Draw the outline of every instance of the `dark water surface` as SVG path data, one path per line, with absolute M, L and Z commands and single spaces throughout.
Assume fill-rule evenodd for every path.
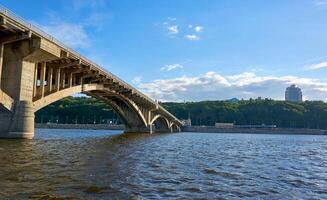
M 121 135 L 117 132 L 109 131 L 67 130 L 48 130 L 44 129 L 36 131 L 36 138 L 32 140 L 0 140 L 0 199 L 327 199 L 327 136 L 279 135 L 223 134 L 189 133 L 167 134 L 143 134 Z

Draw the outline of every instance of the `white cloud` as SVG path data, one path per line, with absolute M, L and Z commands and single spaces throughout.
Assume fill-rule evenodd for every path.
M 194 41 L 200 40 L 200 37 L 198 35 L 194 34 L 193 33 L 198 33 L 202 32 L 203 31 L 203 27 L 201 26 L 193 26 L 191 23 L 190 25 L 189 23 L 188 28 L 192 30 L 191 32 L 194 32 L 190 34 L 185 35 L 185 37 L 187 40 Z
M 179 27 L 176 23 L 175 21 L 178 20 L 174 17 L 168 17 L 166 21 L 165 21 L 161 24 L 163 28 L 164 28 L 166 32 L 167 30 L 168 35 L 173 36 L 173 35 L 177 35 L 179 32 Z
M 53 36 L 57 39 L 62 42 L 66 45 L 73 48 L 85 48 L 89 47 L 89 42 L 90 40 L 88 36 L 84 26 L 79 24 L 70 23 L 64 22 L 53 22 L 48 25 L 39 25 L 42 30 L 49 34 Z
M 160 79 L 147 83 L 139 83 L 138 88 L 153 98 L 165 101 L 181 101 L 186 100 L 193 101 L 206 100 L 229 99 L 235 97 L 241 99 L 256 98 L 260 96 L 264 98 L 272 98 L 281 100 L 284 99 L 284 92 L 286 87 L 292 84 L 298 84 L 303 90 L 304 95 L 310 100 L 323 100 L 327 99 L 327 83 L 316 79 L 295 77 L 296 76 L 283 76 L 279 77 L 273 76 L 259 76 L 252 72 L 246 72 L 229 76 L 222 76 L 214 72 L 207 72 L 207 73 L 197 76 L 190 77 L 186 76 L 170 79 Z
M 199 36 L 198 36 L 194 34 L 187 34 L 189 35 L 185 35 L 185 38 L 188 40 L 192 41 L 196 41 L 200 39 Z
M 57 13 L 49 13 L 48 19 L 46 19 L 47 24 L 43 23 L 41 24 L 32 21 L 32 24 L 36 24 L 39 27 L 45 32 L 49 34 L 57 39 L 66 45 L 72 48 L 81 48 L 86 49 L 90 47 L 92 39 L 89 36 L 87 30 L 99 30 L 105 26 L 107 22 L 112 19 L 112 13 L 97 12 L 93 11 L 87 13 L 81 21 L 77 23 L 71 22 L 66 21 L 60 17 Z
M 174 26 L 169 26 L 167 27 L 169 35 L 170 34 L 178 34 L 179 33 L 178 26 L 176 25 L 172 25 Z
M 142 77 L 138 76 L 137 76 L 133 78 L 132 81 L 133 84 L 140 84 L 142 80 Z
M 307 67 L 308 70 L 316 70 L 324 68 L 327 68 L 327 62 L 323 62 L 315 64 L 314 64 Z
M 169 34 L 172 38 L 173 37 L 177 36 L 180 32 L 184 32 L 187 31 L 187 28 L 191 30 L 188 30 L 188 34 L 184 35 L 184 37 L 188 40 L 195 41 L 200 39 L 201 38 L 197 35 L 202 32 L 204 28 L 201 26 L 195 26 L 191 24 L 185 25 L 187 24 L 181 24 L 177 23 L 177 19 L 174 17 L 168 17 L 167 20 L 162 23 L 160 23 L 161 26 L 165 28 L 166 31 L 168 31 L 168 36 Z
M 160 69 L 162 70 L 160 71 L 169 71 L 174 70 L 179 68 L 183 68 L 184 67 L 180 64 L 171 64 L 170 65 L 166 65 Z
M 203 31 L 203 27 L 201 26 L 196 26 L 195 28 L 194 26 L 194 31 L 197 32 L 202 32 Z

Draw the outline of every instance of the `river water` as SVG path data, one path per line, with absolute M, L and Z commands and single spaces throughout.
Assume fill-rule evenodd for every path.
M 34 140 L 0 140 L 0 199 L 130 199 L 327 199 L 327 136 L 283 135 L 220 134 L 206 133 L 149 134 L 132 134 L 126 135 L 116 131 L 62 130 L 56 130 L 38 129 Z

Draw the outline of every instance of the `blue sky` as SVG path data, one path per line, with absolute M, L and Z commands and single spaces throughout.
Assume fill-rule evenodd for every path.
M 27 20 L 37 25 L 63 42 L 152 97 L 164 101 L 191 101 L 236 98 L 255 98 L 259 96 L 283 100 L 285 86 L 295 83 L 303 89 L 305 99 L 314 100 L 327 100 L 327 0 L 276 0 L 272 1 L 256 0 L 144 0 L 133 1 L 129 0 L 54 0 L 50 1 L 32 0 L 0 0 L 2 4 Z

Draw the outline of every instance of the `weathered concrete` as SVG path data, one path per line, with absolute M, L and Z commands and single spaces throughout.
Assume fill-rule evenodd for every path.
M 15 103 L 14 113 L 12 114 L 3 121 L 5 121 L 9 124 L 8 131 L 4 132 L 0 136 L 0 137 L 9 138 L 21 138 L 32 139 L 34 136 L 34 112 L 33 103 L 29 101 L 19 101 Z
M 34 112 L 58 100 L 76 93 L 83 93 L 102 100 L 110 105 L 117 113 L 125 124 L 125 132 L 173 132 L 180 131 L 181 122 L 157 103 L 120 79 L 77 53 L 56 40 L 52 37 L 39 30 L 32 25 L 20 20 L 16 16 L 12 16 L 0 9 L 0 137 L 11 138 L 33 138 L 34 132 Z
M 33 92 L 34 70 L 34 66 L 35 64 L 24 59 L 30 54 L 30 45 L 29 41 L 23 40 L 6 45 L 4 49 L 2 70 L 1 89 L 3 104 L 5 108 L 9 108 L 10 114 L 6 111 L 2 116 L 2 123 L 5 124 L 6 130 L 1 130 L 0 137 L 11 138 L 33 138 L 34 134 L 34 111 L 32 99 Z M 6 106 L 6 101 L 9 97 L 14 100 L 12 103 L 12 107 Z

